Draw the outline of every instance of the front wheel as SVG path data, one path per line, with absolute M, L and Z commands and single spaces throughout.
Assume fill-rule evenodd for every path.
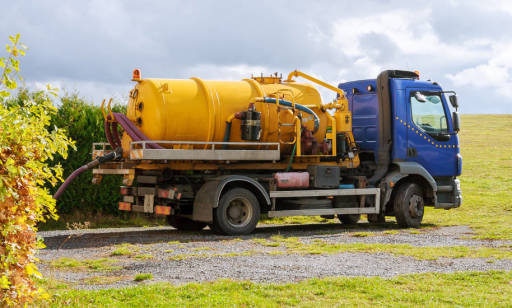
M 181 231 L 199 231 L 203 229 L 207 224 L 202 222 L 194 221 L 188 218 L 180 216 L 172 215 L 168 215 L 167 218 L 168 223 L 173 227 Z
M 242 188 L 234 188 L 225 193 L 222 197 L 217 208 L 213 211 L 213 219 L 214 231 L 219 231 L 226 235 L 243 235 L 251 233 L 255 229 L 260 217 L 260 205 L 255 195 L 249 190 Z
M 406 183 L 399 187 L 394 199 L 393 203 L 396 220 L 399 226 L 404 227 L 412 227 L 416 228 L 420 226 L 424 213 L 424 201 L 423 192 L 420 186 L 414 183 Z

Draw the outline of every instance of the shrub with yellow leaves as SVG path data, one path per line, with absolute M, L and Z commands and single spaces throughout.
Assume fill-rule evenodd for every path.
M 18 88 L 17 82 L 22 79 L 19 74 L 19 58 L 25 54 L 26 47 L 19 42 L 19 35 L 9 37 L 10 41 L 6 48 L 8 56 L 0 59 L 0 67 L 3 71 L 0 77 L 0 306 L 16 306 L 25 305 L 44 293 L 34 282 L 34 278 L 40 275 L 37 270 L 35 253 L 37 249 L 43 247 L 42 241 L 36 237 L 36 223 L 51 218 L 57 218 L 54 200 L 45 186 L 48 183 L 54 185 L 61 180 L 62 172 L 60 165 L 51 166 L 47 163 L 56 155 L 66 156 L 68 147 L 74 146 L 72 140 L 68 138 L 63 130 L 56 127 L 50 127 L 51 116 L 57 111 L 52 102 L 52 96 L 56 96 L 56 91 L 48 86 L 46 91 L 35 92 L 32 96 L 22 101 L 9 99 L 10 95 Z

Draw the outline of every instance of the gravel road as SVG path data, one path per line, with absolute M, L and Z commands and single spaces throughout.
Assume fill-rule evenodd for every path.
M 378 227 L 362 224 L 349 228 L 339 224 L 316 224 L 312 225 L 267 225 L 260 227 L 250 236 L 235 237 L 217 236 L 207 229 L 200 232 L 181 232 L 169 227 L 78 230 L 39 232 L 48 247 L 39 252 L 40 268 L 43 275 L 67 282 L 78 288 L 91 289 L 121 287 L 139 284 L 132 279 L 137 273 L 150 273 L 154 276 L 149 282 L 162 281 L 177 283 L 209 281 L 224 278 L 262 282 L 293 282 L 316 277 L 349 276 L 374 276 L 389 277 L 401 274 L 429 272 L 450 272 L 472 270 L 512 270 L 512 260 L 485 258 L 440 258 L 436 260 L 418 260 L 412 257 L 381 253 L 347 253 L 325 254 L 316 252 L 311 254 L 290 253 L 285 246 L 290 239 L 299 244 L 324 243 L 334 244 L 353 243 L 403 244 L 426 247 L 458 246 L 479 247 L 497 247 L 508 245 L 506 249 L 510 249 L 511 241 L 470 239 L 474 232 L 467 226 L 446 227 L 429 227 L 418 230 L 393 229 L 396 225 L 388 224 Z M 92 270 L 81 268 L 57 268 L 50 263 L 64 257 L 82 260 L 106 258 L 119 268 L 111 271 Z M 125 255 L 115 255 L 114 250 L 124 247 Z M 276 243 L 275 235 L 279 235 L 282 242 Z

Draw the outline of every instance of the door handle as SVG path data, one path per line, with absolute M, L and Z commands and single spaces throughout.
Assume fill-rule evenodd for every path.
M 410 157 L 416 157 L 417 155 L 417 153 L 416 148 L 412 147 L 408 147 L 407 150 L 407 156 Z

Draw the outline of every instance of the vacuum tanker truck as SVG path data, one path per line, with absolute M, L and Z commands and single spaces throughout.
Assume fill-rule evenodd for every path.
M 255 76 L 239 81 L 208 81 L 197 78 L 185 79 L 165 79 L 143 78 L 139 69 L 133 72 L 134 87 L 130 92 L 126 114 L 114 113 L 102 103 L 105 133 L 109 143 L 93 143 L 93 161 L 74 172 L 55 195 L 56 199 L 73 178 L 87 169 L 93 169 L 93 181 L 98 184 L 105 173 L 123 176 L 122 199 L 118 205 L 120 210 L 167 216 L 169 224 L 180 230 L 200 230 L 207 226 L 217 233 L 232 235 L 248 234 L 254 230 L 262 214 L 272 217 L 315 215 L 333 219 L 337 217 L 343 224 L 355 224 L 364 213 L 372 223 L 384 222 L 386 216 L 394 216 L 399 226 L 418 227 L 422 221 L 425 205 L 444 210 L 459 207 L 462 199 L 459 181 L 462 165 L 458 139 L 459 123 L 457 98 L 454 91 L 445 91 L 435 82 L 420 80 L 418 72 L 385 70 L 375 79 L 347 82 L 333 86 L 299 71 L 291 72 L 285 80 L 279 74 Z M 324 104 L 316 87 L 323 87 L 333 92 L 333 101 Z M 309 82 L 298 82 L 299 77 Z

